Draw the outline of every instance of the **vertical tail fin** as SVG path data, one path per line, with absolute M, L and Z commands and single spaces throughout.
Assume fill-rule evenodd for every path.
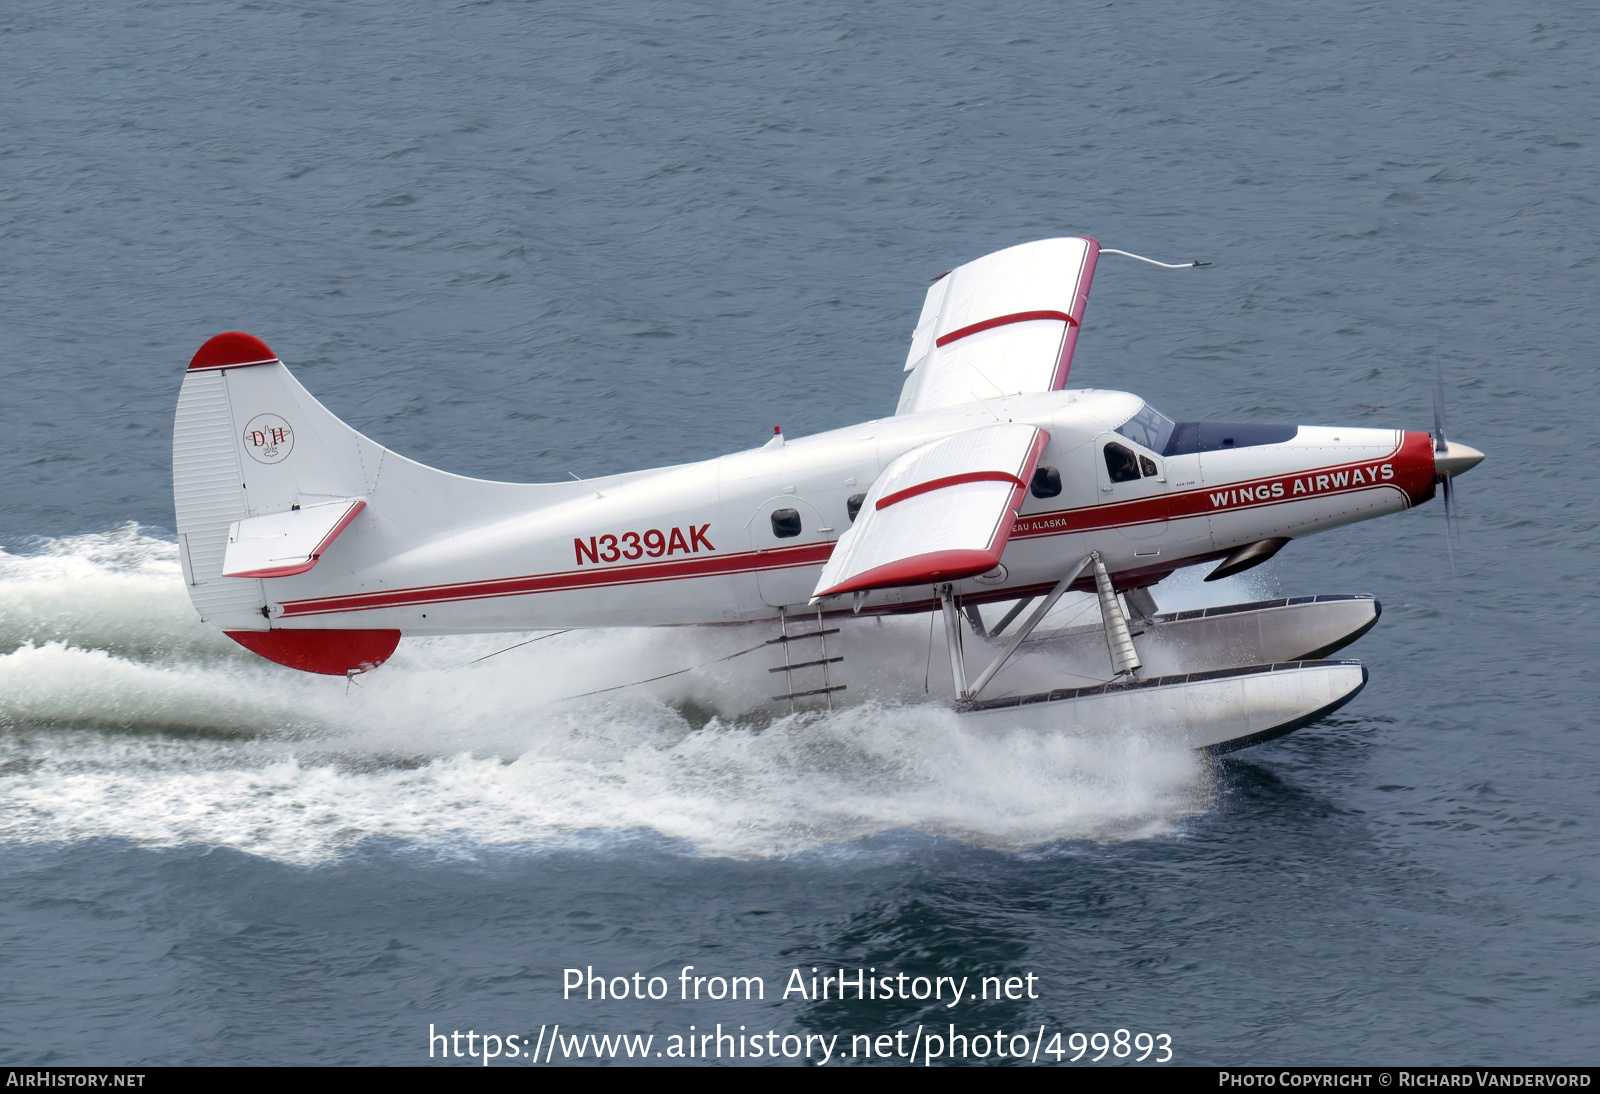
M 191 599 L 202 618 L 229 632 L 260 632 L 272 630 L 268 596 L 260 577 L 227 577 L 229 545 L 250 534 L 241 524 L 276 516 L 273 528 L 288 523 L 282 515 L 343 501 L 352 518 L 361 510 L 355 503 L 373 489 L 387 451 L 340 421 L 307 393 L 263 341 L 236 331 L 210 338 L 193 357 L 181 389 L 175 421 L 173 457 L 176 520 L 183 571 Z M 273 655 L 278 644 L 263 637 L 240 641 L 274 660 L 315 671 L 342 674 L 378 664 L 393 650 L 399 631 L 323 633 L 330 643 L 326 659 L 304 649 L 308 636 L 299 636 L 293 659 Z

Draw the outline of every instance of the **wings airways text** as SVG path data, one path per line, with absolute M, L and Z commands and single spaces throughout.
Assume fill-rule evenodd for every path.
M 587 541 L 575 537 L 574 547 L 577 564 L 615 562 L 621 559 L 636 560 L 645 556 L 656 558 L 680 552 L 687 554 L 698 553 L 703 546 L 708 552 L 717 550 L 707 537 L 709 527 L 709 523 L 697 527 L 691 524 L 686 538 L 683 529 L 674 526 L 668 534 L 656 529 L 650 529 L 641 534 L 633 531 L 589 537 Z
M 1284 497 L 1286 493 L 1291 497 L 1341 490 L 1352 486 L 1375 485 L 1394 478 L 1393 464 L 1384 464 L 1312 475 L 1306 475 L 1287 480 L 1283 480 L 1208 493 L 1212 508 L 1224 508 L 1239 505 L 1246 505 Z M 1286 490 L 1286 482 L 1293 483 Z
M 1010 536 L 1014 539 L 1065 534 L 1193 517 L 1219 510 L 1285 503 L 1315 496 L 1387 487 L 1409 497 L 1401 475 L 1397 475 L 1394 463 L 1385 461 L 1322 469 L 1210 490 L 1187 491 L 1121 502 L 1019 517 Z

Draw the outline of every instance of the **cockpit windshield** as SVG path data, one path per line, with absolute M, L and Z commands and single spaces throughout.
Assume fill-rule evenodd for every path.
M 1115 431 L 1154 453 L 1163 453 L 1174 430 L 1176 424 L 1148 403 L 1134 416 Z

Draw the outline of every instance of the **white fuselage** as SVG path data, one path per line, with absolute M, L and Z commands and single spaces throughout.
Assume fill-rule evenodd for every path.
M 370 484 L 370 506 L 307 574 L 263 582 L 272 628 L 385 628 L 415 634 L 617 625 L 718 624 L 775 617 L 781 608 L 803 611 L 839 535 L 851 525 L 850 498 L 864 493 L 888 463 L 918 446 L 998 420 L 1037 425 L 1051 435 L 1038 465 L 1058 469 L 1063 491 L 1050 499 L 1027 495 L 998 570 L 957 584 L 954 591 L 971 602 L 1010 599 L 1047 589 L 1090 550 L 1098 550 L 1120 589 L 1151 584 L 1181 565 L 1204 561 L 1266 538 L 1303 536 L 1411 506 L 1431 496 L 1435 475 L 1428 435 L 1390 429 L 1301 427 L 1291 441 L 1163 456 L 1112 432 L 1144 406 L 1137 396 L 1114 391 L 1070 390 L 1002 398 L 955 408 L 887 418 L 701 462 L 547 487 L 481 483 L 484 500 L 440 509 L 421 498 L 387 497 L 381 474 Z M 863 612 L 928 610 L 935 596 L 932 586 L 873 590 L 859 607 Z M 1108 440 L 1132 449 L 1150 464 L 1135 481 L 1113 482 L 1102 454 Z M 800 532 L 779 539 L 772 513 L 789 508 L 799 513 Z M 821 605 L 826 611 L 855 607 L 844 598 Z

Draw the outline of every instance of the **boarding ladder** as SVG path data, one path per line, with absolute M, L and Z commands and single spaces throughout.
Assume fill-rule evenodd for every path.
M 829 656 L 826 644 L 826 636 L 840 633 L 838 627 L 825 627 L 822 611 L 819 607 L 816 613 L 816 629 L 790 633 L 786 608 L 779 608 L 780 636 L 768 641 L 767 645 L 777 645 L 782 648 L 784 660 L 782 665 L 769 669 L 770 673 L 784 672 L 786 676 L 787 692 L 772 697 L 774 701 L 787 701 L 790 714 L 796 711 L 796 700 L 820 696 L 825 700 L 827 710 L 833 710 L 832 694 L 846 690 L 846 684 L 831 684 L 829 666 L 843 661 L 843 655 Z M 822 687 L 797 690 L 795 676 L 796 671 L 820 669 Z M 791 644 L 818 640 L 818 658 L 796 661 L 791 654 Z M 810 652 L 811 647 L 801 646 L 796 651 Z

